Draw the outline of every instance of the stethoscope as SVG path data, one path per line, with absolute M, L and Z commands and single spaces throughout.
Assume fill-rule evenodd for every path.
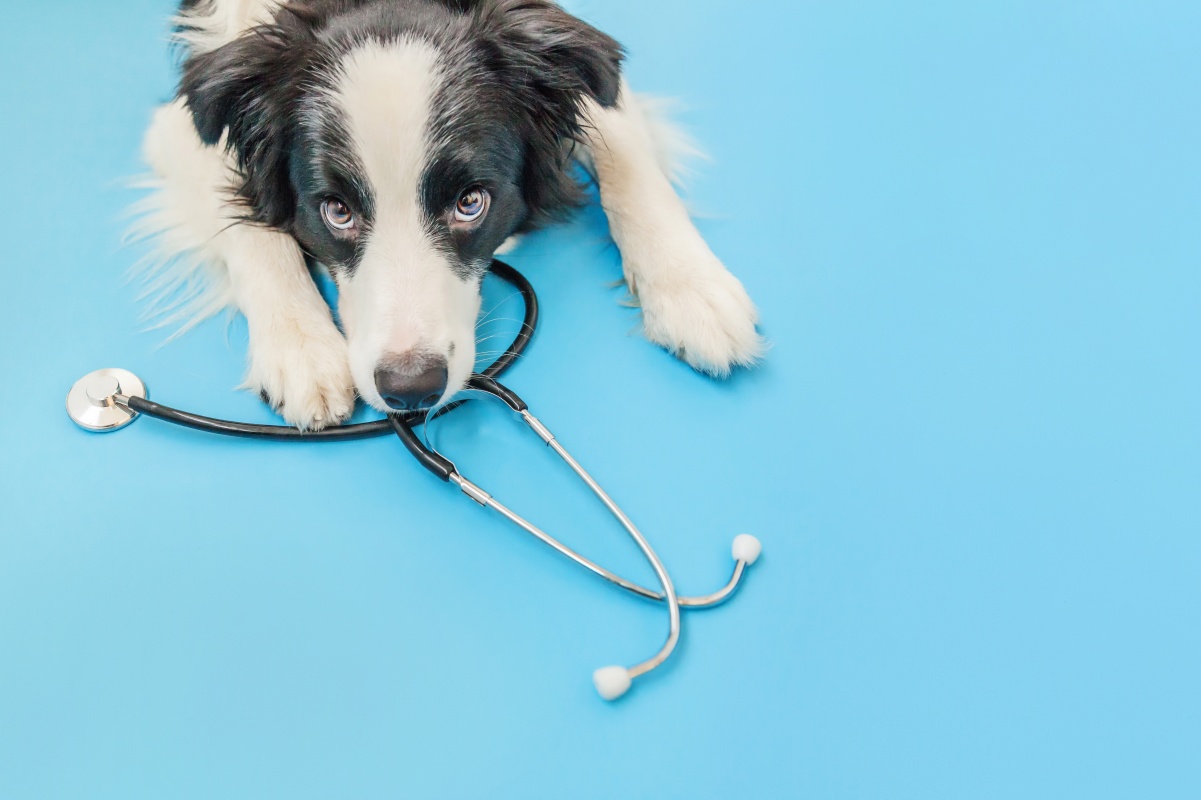
M 666 662 L 678 644 L 681 631 L 681 610 L 714 608 L 731 598 L 740 586 L 747 570 L 761 555 L 761 543 L 746 533 L 735 538 L 732 549 L 735 566 L 729 582 L 715 593 L 698 597 L 680 597 L 659 556 L 633 522 L 515 393 L 497 381 L 528 347 L 538 322 L 538 301 L 532 285 L 516 270 L 500 261 L 493 261 L 491 272 L 517 289 L 526 303 L 523 325 L 510 346 L 494 364 L 470 380 L 468 388 L 503 402 L 575 472 L 627 531 L 654 570 L 661 588 L 657 592 L 621 577 L 570 548 L 517 514 L 460 473 L 455 464 L 429 447 L 415 432 L 414 428 L 459 406 L 463 400 L 434 410 L 396 414 L 378 421 L 306 433 L 290 427 L 243 424 L 209 418 L 171 408 L 149 400 L 145 384 L 133 373 L 119 369 L 103 369 L 87 375 L 74 385 L 67 398 L 67 413 L 80 426 L 92 432 L 111 432 L 125 427 L 142 415 L 205 432 L 239 437 L 280 441 L 350 441 L 395 433 L 418 462 L 440 480 L 453 485 L 474 502 L 497 513 L 581 567 L 636 596 L 668 605 L 670 633 L 656 655 L 632 667 L 605 667 L 594 672 L 593 680 L 600 697 L 612 701 L 624 695 L 635 680 Z

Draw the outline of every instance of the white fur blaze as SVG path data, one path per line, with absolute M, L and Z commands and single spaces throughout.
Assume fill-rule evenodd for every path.
M 430 242 L 420 196 L 422 175 L 430 160 L 429 126 L 435 97 L 445 78 L 435 49 L 419 40 L 402 39 L 385 44 L 373 42 L 358 46 L 341 61 L 339 79 L 328 100 L 340 111 L 350 137 L 349 144 L 361 165 L 374 199 L 375 220 L 354 273 L 340 284 L 340 312 L 349 342 L 349 359 L 363 401 L 384 412 L 390 410 L 375 384 L 375 370 L 387 358 L 422 352 L 446 358 L 449 378 L 443 400 L 461 390 L 474 366 L 475 324 L 480 308 L 479 278 L 465 279 L 454 273 L 445 254 Z

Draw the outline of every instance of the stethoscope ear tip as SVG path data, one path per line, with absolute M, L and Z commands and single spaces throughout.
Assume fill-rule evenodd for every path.
M 737 561 L 745 562 L 748 566 L 752 565 L 758 560 L 762 553 L 762 545 L 759 539 L 749 534 L 743 534 L 736 537 L 733 542 L 732 551 L 733 558 Z
M 625 695 L 632 686 L 632 677 L 626 668 L 618 666 L 613 666 L 597 670 L 593 676 L 593 681 L 597 691 L 601 698 L 607 701 L 614 701 Z

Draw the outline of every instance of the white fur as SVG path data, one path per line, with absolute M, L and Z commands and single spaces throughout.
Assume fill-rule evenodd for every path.
M 180 14 L 174 21 L 181 29 L 175 38 L 189 48 L 194 53 L 202 53 L 214 50 L 232 41 L 251 27 L 270 22 L 273 14 L 283 4 L 283 0 L 209 0 L 189 12 Z
M 684 186 L 692 173 L 692 164 L 697 161 L 708 160 L 708 156 L 691 135 L 673 118 L 680 105 L 674 99 L 633 92 L 628 90 L 623 92 L 621 110 L 634 113 L 643 120 L 649 142 L 660 170 L 677 186 Z M 572 153 L 593 178 L 598 177 L 591 147 L 575 148 Z
M 319 428 L 345 420 L 353 409 L 354 389 L 348 367 L 346 344 L 308 272 L 298 245 L 291 236 L 240 222 L 231 206 L 235 171 L 222 147 L 207 147 L 200 141 L 184 103 L 178 102 L 159 109 L 145 139 L 145 155 L 157 174 L 160 188 L 149 202 L 150 216 L 141 225 L 142 232 L 158 231 L 160 290 L 194 279 L 200 263 L 214 276 L 209 288 L 179 310 L 194 312 L 193 321 L 232 300 L 248 319 L 250 347 L 246 388 L 264 394 L 288 422 L 303 428 Z
M 617 109 L 605 109 L 590 100 L 585 105 L 588 117 L 587 140 L 613 238 L 621 251 L 626 282 L 643 310 L 643 326 L 646 337 L 670 350 L 695 368 L 719 376 L 727 376 L 734 366 L 754 364 L 762 355 L 764 345 L 756 329 L 758 313 L 741 284 L 715 256 L 696 229 L 660 161 L 663 150 L 644 108 L 632 100 L 628 87 L 624 87 Z
M 351 279 L 341 286 L 340 311 L 349 341 L 351 368 L 361 396 L 378 410 L 389 410 L 373 383 L 377 364 L 391 356 L 430 354 L 447 357 L 449 377 L 447 397 L 462 389 L 474 365 L 475 324 L 480 309 L 479 280 L 462 280 L 453 272 L 447 258 L 433 247 L 426 232 L 419 190 L 430 150 L 428 132 L 432 102 L 441 80 L 437 51 L 423 43 L 404 40 L 386 45 L 371 43 L 359 47 L 343 61 L 340 78 L 332 100 L 342 109 L 353 146 L 374 194 L 375 220 L 361 260 Z
M 147 302 L 144 318 L 155 328 L 174 327 L 174 338 L 234 302 L 228 274 L 211 243 L 229 223 L 225 194 L 212 188 L 231 186 L 233 178 L 224 159 L 205 152 L 182 101 L 158 108 L 145 139 L 143 156 L 155 174 L 137 184 L 151 192 L 133 208 L 136 219 L 127 235 L 127 242 L 154 241 L 155 247 L 133 267 L 133 276 L 141 280 L 144 287 L 139 299 Z
M 653 146 L 660 169 L 674 184 L 683 185 L 691 172 L 690 166 L 692 162 L 707 159 L 707 155 L 689 133 L 674 121 L 673 115 L 679 108 L 679 103 L 673 99 L 632 92 L 627 89 L 622 96 L 626 108 L 632 108 L 642 118 Z

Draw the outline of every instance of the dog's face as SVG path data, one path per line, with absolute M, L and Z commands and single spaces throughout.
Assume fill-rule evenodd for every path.
M 286 7 L 272 25 L 254 30 L 218 50 L 193 56 L 186 65 L 182 87 L 203 140 L 215 145 L 225 133 L 245 180 L 241 193 L 251 220 L 290 232 L 309 255 L 328 266 L 339 288 L 339 309 L 349 346 L 351 368 L 361 397 L 380 410 L 430 407 L 460 390 L 473 370 L 481 281 L 495 251 L 508 237 L 570 207 L 580 192 L 569 172 L 567 143 L 579 135 L 579 103 L 585 95 L 612 106 L 618 94 L 621 51 L 614 41 L 543 0 L 418 0 L 365 2 L 318 0 Z

